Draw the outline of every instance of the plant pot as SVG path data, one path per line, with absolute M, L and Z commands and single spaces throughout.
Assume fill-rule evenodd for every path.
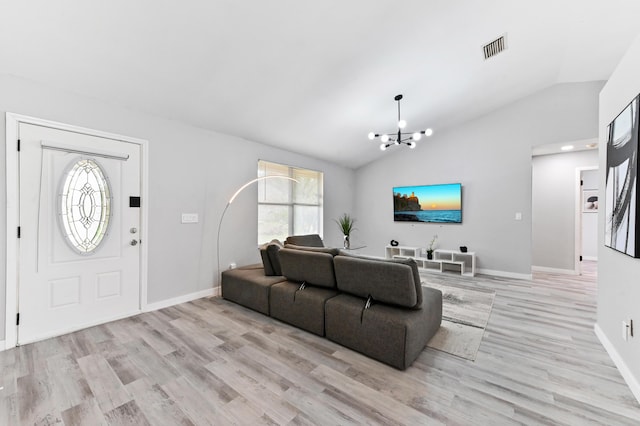
M 427 251 L 427 259 L 432 260 L 433 258 L 433 252 L 431 251 Z
M 344 249 L 350 249 L 350 242 L 349 235 L 344 235 Z

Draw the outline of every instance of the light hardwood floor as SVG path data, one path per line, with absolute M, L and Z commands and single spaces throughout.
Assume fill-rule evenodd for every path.
M 583 277 L 537 274 L 531 282 L 481 276 L 471 278 L 434 274 L 425 275 L 427 281 L 452 281 L 496 290 L 496 296 L 490 320 L 475 363 L 427 348 L 408 371 L 399 371 L 342 347 L 218 298 L 202 299 L 6 351 L 0 353 L 0 425 L 85 425 L 332 424 L 566 425 L 640 425 L 640 407 L 592 331 L 595 319 L 595 267 L 591 264 Z

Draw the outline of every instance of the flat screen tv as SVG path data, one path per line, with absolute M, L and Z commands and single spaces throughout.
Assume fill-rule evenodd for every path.
M 462 223 L 462 185 L 458 183 L 451 184 L 393 187 L 394 221 L 399 222 L 447 223 Z

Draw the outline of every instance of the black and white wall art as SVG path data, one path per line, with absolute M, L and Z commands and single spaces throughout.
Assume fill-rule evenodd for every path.
M 639 110 L 640 96 L 638 96 L 617 116 L 609 126 L 609 135 L 607 145 L 607 154 L 605 204 L 606 223 L 605 228 L 605 245 L 626 254 L 636 258 L 640 257 L 640 225 L 637 221 L 638 216 L 638 199 L 637 195 L 638 181 L 638 154 Z
M 585 213 L 598 213 L 598 190 L 583 190 L 582 206 L 582 211 Z

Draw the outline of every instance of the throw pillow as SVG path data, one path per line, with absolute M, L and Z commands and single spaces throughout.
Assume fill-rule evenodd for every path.
M 259 249 L 263 265 L 265 276 L 269 276 L 280 275 L 275 273 L 274 269 L 268 253 L 268 249 L 269 243 L 266 243 L 258 247 Z
M 273 270 L 273 275 L 277 276 L 282 275 L 282 271 L 280 263 L 278 254 L 279 250 L 283 247 L 282 243 L 278 240 L 273 240 L 267 245 L 266 250 L 267 254 Z

